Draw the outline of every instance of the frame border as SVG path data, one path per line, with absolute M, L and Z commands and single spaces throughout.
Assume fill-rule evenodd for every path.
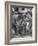
M 35 3 L 30 3 L 22 2 L 18 2 L 6 1 L 5 4 L 5 44 L 11 45 L 14 44 L 22 44 L 33 43 L 37 43 L 37 4 Z M 35 41 L 30 41 L 24 42 L 26 41 L 22 42 L 14 43 L 9 43 L 9 9 L 8 11 L 9 7 L 9 5 L 8 7 L 9 3 L 13 3 L 22 4 L 31 5 L 35 5 L 36 6 L 35 9 L 36 7 L 35 14 L 36 14 L 35 21 L 35 28 L 36 26 L 35 30 L 36 34 L 35 32 Z

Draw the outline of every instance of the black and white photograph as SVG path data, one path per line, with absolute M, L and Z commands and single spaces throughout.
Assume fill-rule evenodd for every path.
M 33 37 L 32 36 L 32 9 L 34 8 L 30 7 L 24 7 L 26 8 L 21 7 L 17 8 L 19 7 L 15 7 L 11 6 L 11 37 L 13 38 L 17 38 L 22 37 L 23 38 L 27 36 Z

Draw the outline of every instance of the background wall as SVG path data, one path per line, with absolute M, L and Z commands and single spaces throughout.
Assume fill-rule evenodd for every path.
M 5 1 L 7 1 L 7 0 L 0 0 L 0 46 L 5 46 Z M 11 0 L 11 1 L 15 1 L 15 2 L 28 2 L 28 3 L 37 3 L 38 4 L 38 0 Z M 32 44 L 20 44 L 20 45 L 13 45 L 13 46 L 38 46 L 38 43 L 37 44 L 36 43 L 32 43 Z M 37 15 L 37 18 L 38 18 L 38 15 Z M 9 0 L 8 0 L 9 1 Z M 38 9 L 38 8 L 37 9 Z M 37 13 L 38 14 L 38 13 Z M 38 23 L 38 22 L 37 23 Z M 37 25 L 38 26 L 38 25 Z

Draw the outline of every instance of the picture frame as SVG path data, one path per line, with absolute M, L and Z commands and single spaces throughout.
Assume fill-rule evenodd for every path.
M 36 43 L 37 41 L 37 4 L 35 3 L 30 3 L 16 2 L 6 1 L 5 4 L 5 44 L 11 45 L 9 44 L 13 45 L 11 44 L 20 44 L 23 43 L 21 44 L 26 43 Z M 18 18 L 18 16 L 19 16 L 19 17 Z M 25 19 L 24 20 L 24 18 L 25 18 Z M 22 23 L 21 24 L 21 22 L 22 22 Z

